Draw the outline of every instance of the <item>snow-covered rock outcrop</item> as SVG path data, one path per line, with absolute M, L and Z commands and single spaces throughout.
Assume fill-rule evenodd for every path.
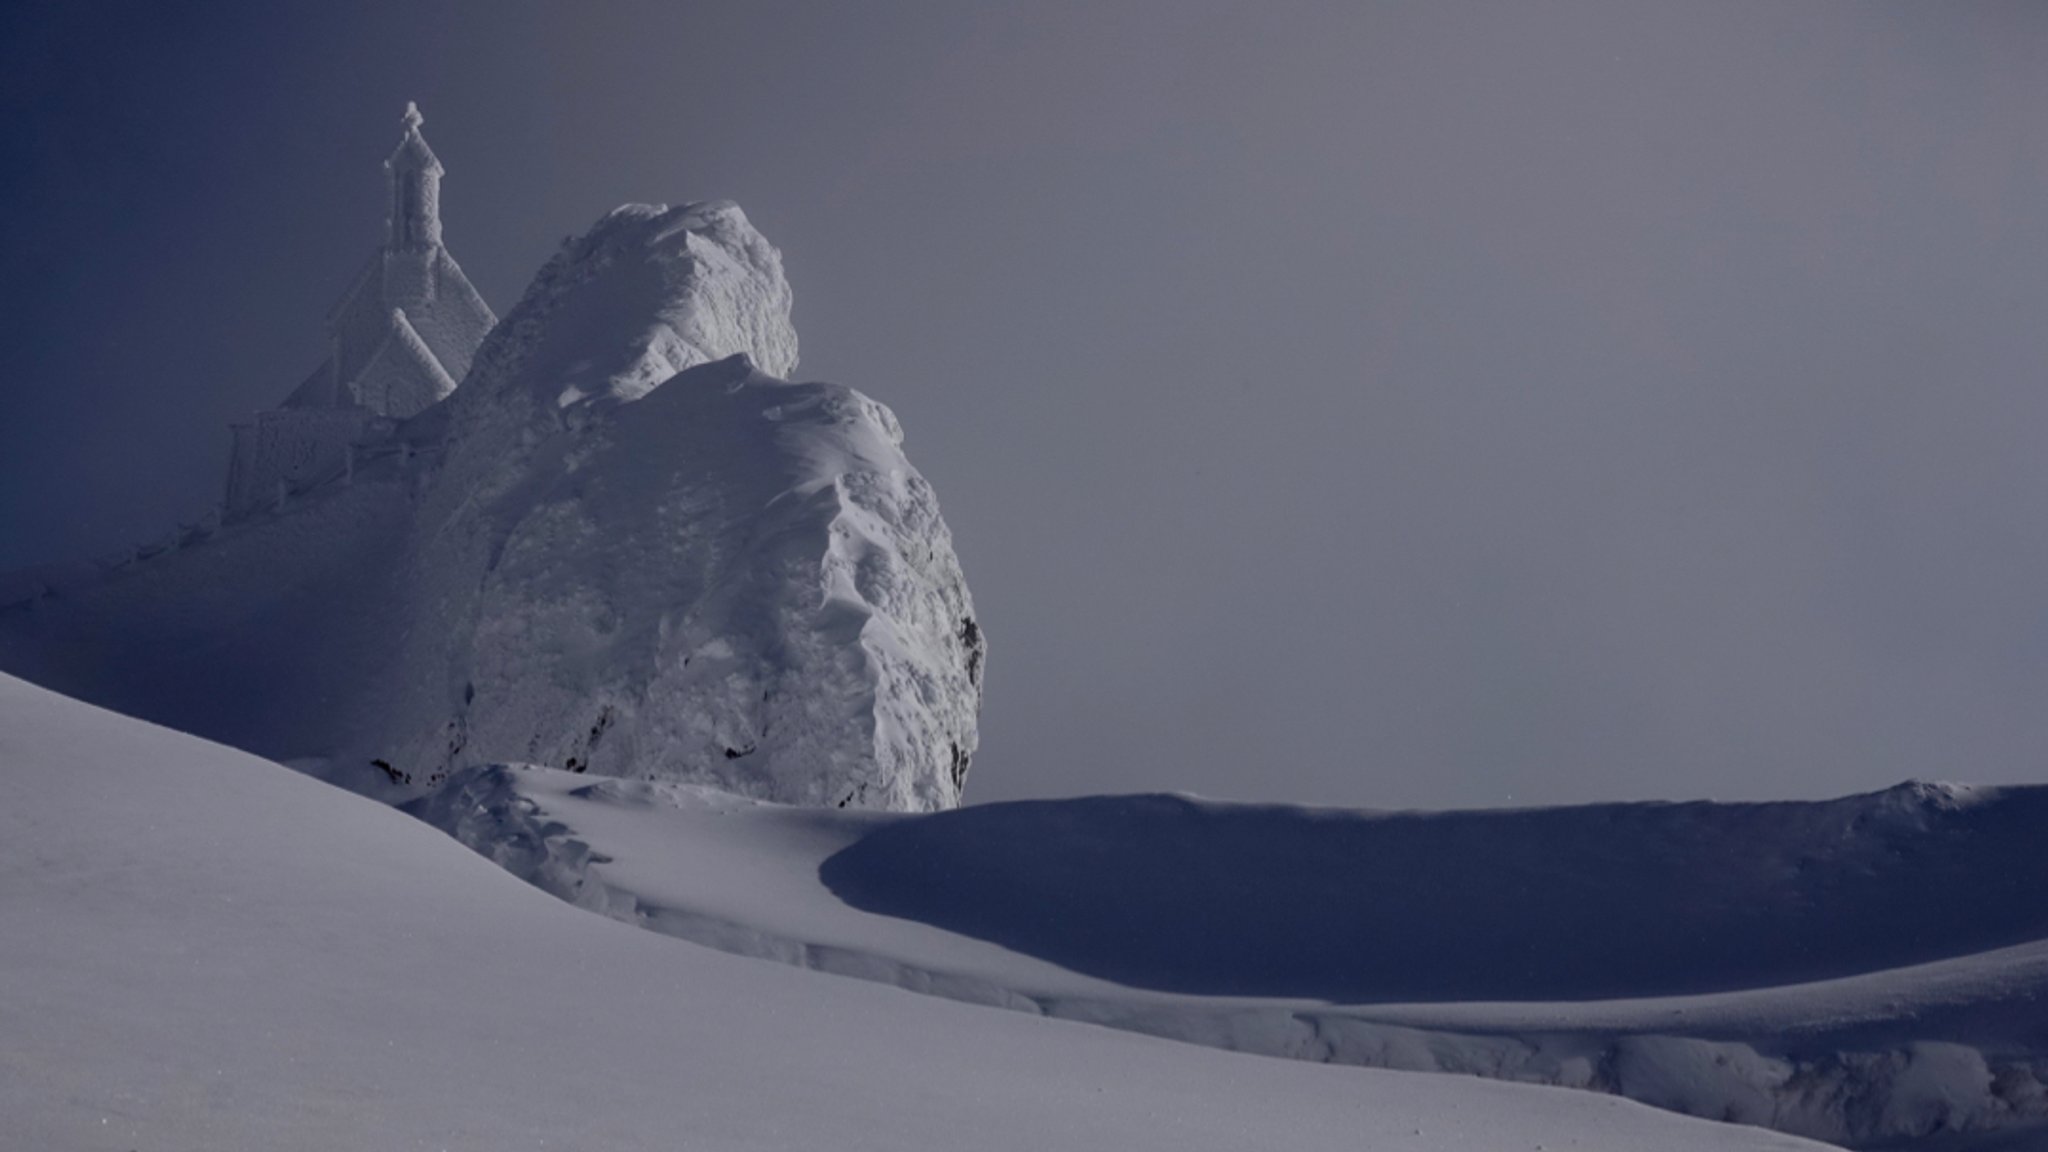
M 798 352 L 779 255 L 733 204 L 621 208 L 563 248 L 481 347 L 460 389 L 401 428 L 387 456 L 360 462 L 343 480 L 293 496 L 288 506 L 170 554 L 0 609 L 0 665 L 101 703 L 274 756 L 307 761 L 344 783 L 419 790 L 467 764 L 518 760 L 601 774 L 712 783 L 745 795 L 805 804 L 922 811 L 955 805 L 974 750 L 985 645 L 933 491 L 902 454 L 902 432 L 888 408 L 842 385 L 785 382 Z
M 420 580 L 475 590 L 464 612 L 412 637 L 411 663 L 445 673 L 410 702 L 461 700 L 438 725 L 417 714 L 398 753 L 405 763 L 448 768 L 482 757 L 536 761 L 609 775 L 652 775 L 712 782 L 742 793 L 800 803 L 924 810 L 955 804 L 975 745 L 982 641 L 933 491 L 901 453 L 902 433 L 889 409 L 844 386 L 782 382 L 797 353 L 778 256 L 731 204 L 619 209 L 551 263 L 479 356 L 479 367 L 451 405 L 446 463 L 421 511 Z

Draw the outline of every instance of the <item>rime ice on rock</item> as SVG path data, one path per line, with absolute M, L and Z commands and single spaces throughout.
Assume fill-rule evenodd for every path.
M 901 429 L 887 407 L 843 385 L 788 381 L 799 351 L 780 254 L 731 202 L 620 207 L 560 250 L 496 327 L 439 242 L 437 165 L 411 117 L 391 165 L 391 227 L 384 246 L 332 317 L 333 353 L 284 410 L 266 414 L 238 444 L 234 509 L 294 494 L 277 515 L 232 516 L 217 532 L 181 550 L 0 609 L 0 667 L 102 704 L 278 759 L 315 764 L 335 782 L 398 798 L 480 763 L 530 762 L 586 773 L 708 784 L 767 800 L 864 809 L 927 810 L 957 805 L 976 745 L 985 643 L 932 488 L 903 455 Z
M 352 449 L 387 438 L 397 422 L 424 410 L 454 390 L 496 317 L 443 245 L 438 193 L 443 167 L 418 131 L 423 117 L 408 103 L 401 142 L 386 161 L 388 211 L 386 241 L 362 269 L 327 318 L 329 353 L 278 409 L 257 413 L 251 422 L 232 426 L 234 444 L 224 505 L 231 516 L 266 504 L 282 490 L 297 490 L 346 470 Z
M 902 431 L 888 408 L 843 385 L 785 382 L 798 353 L 780 256 L 733 203 L 711 202 L 674 207 L 626 205 L 562 248 L 480 352 L 471 377 L 439 413 L 449 424 L 445 462 L 422 506 L 414 545 L 420 593 L 449 608 L 423 618 L 407 637 L 406 666 L 432 673 L 392 705 L 383 757 L 419 779 L 478 762 L 527 760 L 599 774 L 693 781 L 782 802 L 919 811 L 956 805 L 976 744 L 984 641 L 933 490 L 902 454 Z

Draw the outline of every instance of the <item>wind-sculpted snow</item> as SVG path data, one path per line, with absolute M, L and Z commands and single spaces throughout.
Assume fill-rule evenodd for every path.
M 0 663 L 83 697 L 275 757 L 305 762 L 350 787 L 403 797 L 467 764 L 514 759 L 598 774 L 710 782 L 739 793 L 804 804 L 918 810 L 955 805 L 976 746 L 984 641 L 932 489 L 902 454 L 902 431 L 888 408 L 842 385 L 784 382 L 798 352 L 779 255 L 731 203 L 621 208 L 562 249 L 480 348 L 462 387 L 341 478 L 167 555 L 63 587 L 43 586 L 0 614 Z
M 449 419 L 474 435 L 485 424 L 530 420 L 536 410 L 605 406 L 639 399 L 685 368 L 743 353 L 764 373 L 787 378 L 798 365 L 798 340 L 790 318 L 792 299 L 777 250 L 751 225 L 737 205 L 721 201 L 675 206 L 626 205 L 608 214 L 586 235 L 566 241 L 480 350 L 463 392 L 450 405 Z
M 923 810 L 955 804 L 976 739 L 980 645 L 971 605 L 931 488 L 903 459 L 894 418 L 877 403 L 838 385 L 782 383 L 737 358 L 687 371 L 637 402 L 599 413 L 536 444 L 498 499 L 460 499 L 465 484 L 446 493 L 454 505 L 422 548 L 433 571 L 462 573 L 478 591 L 447 637 L 423 631 L 412 639 L 418 663 L 445 649 L 450 688 L 460 684 L 459 703 L 443 718 L 422 711 L 399 756 L 438 772 L 477 756 L 539 760 L 575 771 L 709 782 L 745 794 L 804 804 Z M 464 461 L 456 445 L 448 472 L 490 461 Z
M 1602 805 L 1576 808 L 1436 813 L 1385 813 L 1222 804 L 1162 795 L 983 805 L 878 830 L 827 863 L 822 877 L 844 900 L 868 911 L 924 921 L 1126 985 L 1185 993 L 1309 997 L 1346 1002 L 1564 1000 L 1703 993 L 1801 982 L 1904 966 L 2048 937 L 2048 855 L 2037 838 L 2048 822 L 2048 789 L 1977 790 L 1911 783 L 1877 794 L 1819 803 Z
M 1875 1149 L 2033 1149 L 2048 1132 L 2048 934 L 2040 934 L 2038 829 L 2048 790 L 1913 785 L 1821 804 L 1635 805 L 1511 812 L 1378 814 L 1130 796 L 995 806 L 922 816 L 787 809 L 697 789 L 498 766 L 474 770 L 415 812 L 543 889 L 629 923 L 730 951 L 966 1001 L 1288 1059 L 1544 1083 L 1620 1095 L 1666 1108 Z M 1625 986 L 1643 992 L 1711 988 L 1739 990 L 1615 999 L 1548 999 Z M 1648 956 L 1689 951 L 1666 972 L 1644 968 Z M 1750 986 L 1813 972 L 1845 973 L 1830 980 Z M 1430 1000 L 1384 1002 L 1402 991 Z

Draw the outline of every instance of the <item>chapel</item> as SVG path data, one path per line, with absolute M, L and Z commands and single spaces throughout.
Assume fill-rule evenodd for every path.
M 385 163 L 388 214 L 385 238 L 326 318 L 327 353 L 318 366 L 276 409 L 256 413 L 249 422 L 232 424 L 233 442 L 224 511 L 234 516 L 346 471 L 359 450 L 389 437 L 399 422 L 431 406 L 455 389 L 497 318 L 444 246 L 438 194 L 444 169 L 419 132 L 423 117 L 410 102 L 403 117 L 403 137 Z

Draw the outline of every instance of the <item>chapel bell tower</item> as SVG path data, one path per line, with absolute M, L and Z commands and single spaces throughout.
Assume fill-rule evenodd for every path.
M 385 163 L 390 201 L 387 246 L 390 251 L 421 251 L 441 246 L 442 234 L 438 206 L 439 183 L 444 170 L 418 129 L 423 119 L 414 103 L 408 102 L 403 121 L 405 133 L 399 145 Z

